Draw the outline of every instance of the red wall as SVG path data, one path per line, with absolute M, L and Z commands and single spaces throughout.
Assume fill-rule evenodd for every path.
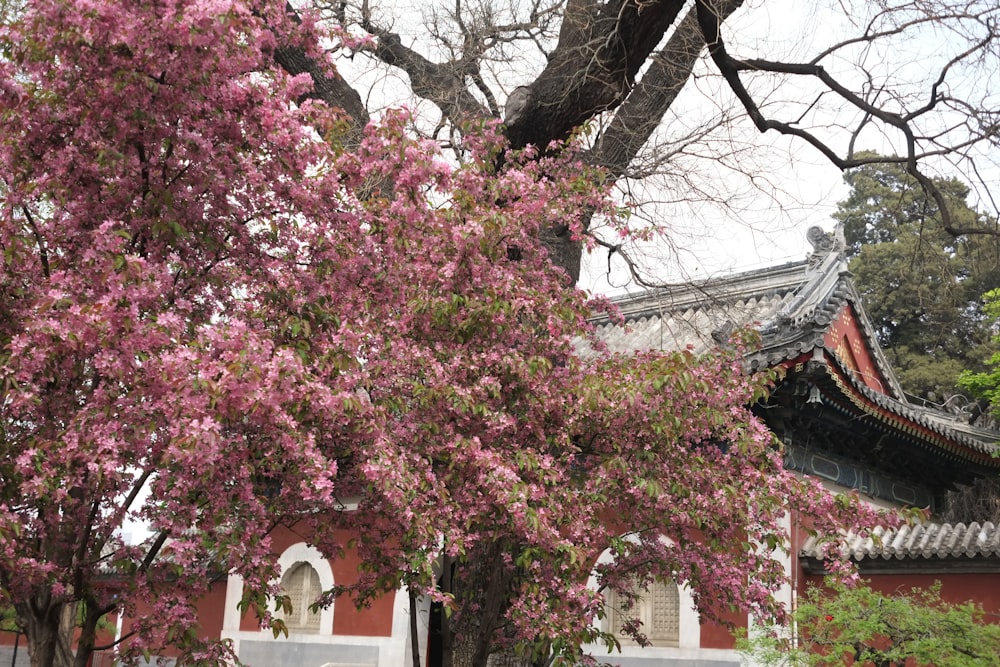
M 332 633 L 343 635 L 379 636 L 386 637 L 391 636 L 393 607 L 396 593 L 391 592 L 382 596 L 367 606 L 359 609 L 349 597 L 341 596 L 335 603 Z M 343 555 L 330 561 L 334 581 L 339 585 L 348 585 L 358 580 L 358 568 L 360 561 L 355 550 L 346 547 Z M 306 540 L 304 536 L 293 529 L 279 527 L 271 535 L 274 554 L 279 555 L 292 545 Z M 253 614 L 245 614 L 241 620 L 240 629 L 246 631 L 258 631 L 257 620 Z M 346 531 L 330 528 L 341 544 L 347 544 L 352 535 Z
M 885 594 L 909 592 L 912 588 L 928 588 L 936 582 L 941 582 L 941 596 L 944 601 L 957 604 L 972 601 L 981 605 L 991 622 L 1000 623 L 1000 573 L 945 572 L 936 574 L 916 574 L 910 573 L 888 574 L 862 572 L 862 578 L 871 582 L 872 588 Z M 806 586 L 821 586 L 823 582 L 820 575 L 808 575 L 805 579 Z
M 734 649 L 736 640 L 731 629 L 722 624 L 710 621 L 706 621 L 701 624 L 700 648 Z M 719 614 L 723 620 L 732 623 L 734 627 L 747 628 L 747 614 L 727 613 Z

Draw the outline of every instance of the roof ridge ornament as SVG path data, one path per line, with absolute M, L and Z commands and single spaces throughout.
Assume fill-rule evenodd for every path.
M 812 226 L 807 230 L 806 237 L 814 249 L 807 257 L 807 270 L 814 270 L 824 263 L 825 259 L 831 255 L 840 255 L 846 251 L 846 241 L 842 224 L 838 223 L 832 232 L 825 232 L 822 227 L 816 225 Z
M 829 324 L 832 313 L 824 313 L 817 310 L 825 305 L 832 298 L 839 282 L 844 276 L 849 276 L 846 259 L 846 243 L 842 226 L 838 224 L 832 232 L 826 232 L 818 225 L 810 227 L 807 232 L 807 239 L 813 247 L 813 252 L 807 256 L 803 282 L 795 290 L 794 297 L 781 308 L 776 315 L 777 321 L 783 324 L 798 327 L 809 318 L 815 318 L 811 323 L 824 327 Z

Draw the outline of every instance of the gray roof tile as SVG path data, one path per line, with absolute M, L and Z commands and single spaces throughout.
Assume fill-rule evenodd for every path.
M 775 364 L 822 346 L 824 333 L 846 302 L 858 302 L 859 298 L 851 280 L 844 254 L 837 247 L 825 254 L 815 254 L 806 260 L 716 279 L 673 285 L 613 299 L 625 320 L 625 326 L 609 323 L 606 317 L 596 318 L 597 334 L 613 352 L 690 349 L 693 353 L 705 353 L 719 344 L 712 338 L 715 332 L 752 327 L 762 335 L 761 352 L 747 361 L 752 368 Z M 879 370 L 889 381 L 887 390 L 896 397 L 902 397 L 902 392 L 881 350 L 873 349 L 872 355 Z M 874 341 L 874 331 L 863 313 L 857 320 L 870 339 Z M 589 348 L 581 344 L 581 354 L 589 354 Z
M 908 525 L 890 529 L 878 528 L 875 532 L 879 539 L 849 533 L 837 548 L 857 562 L 869 559 L 943 559 L 991 557 L 1000 557 L 1000 529 L 991 522 L 982 523 L 974 522 L 969 524 L 927 523 Z M 829 540 L 810 536 L 802 546 L 801 555 L 807 558 L 822 559 L 824 554 L 830 550 Z

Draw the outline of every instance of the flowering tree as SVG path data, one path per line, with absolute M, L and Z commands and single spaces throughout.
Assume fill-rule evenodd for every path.
M 314 225 L 335 180 L 320 170 L 325 149 L 306 129 L 313 110 L 289 104 L 302 89 L 295 81 L 260 68 L 271 37 L 249 6 L 200 3 L 75 4 L 42 2 L 28 5 L 4 24 L 0 65 L 3 115 L 0 312 L 0 404 L 3 425 L 0 512 L 0 575 L 4 602 L 14 605 L 35 665 L 71 664 L 72 625 L 81 624 L 76 663 L 86 664 L 101 616 L 147 600 L 153 611 L 136 627 L 138 650 L 192 625 L 190 598 L 205 591 L 218 570 L 237 569 L 258 589 L 273 578 L 265 535 L 277 519 L 306 502 L 321 507 L 331 502 L 336 465 L 329 453 L 351 435 L 344 425 L 355 406 L 351 371 L 338 365 L 359 355 L 357 339 L 328 326 L 313 358 L 294 316 L 337 288 L 334 282 L 315 290 L 320 265 L 337 266 L 345 277 L 362 269 L 357 225 Z M 158 532 L 151 544 L 124 545 L 120 528 L 127 521 L 144 521 Z M 274 477 L 284 483 L 280 495 L 260 495 L 261 485 Z
M 775 614 L 769 593 L 782 583 L 781 567 L 768 550 L 784 543 L 781 516 L 791 502 L 821 530 L 867 514 L 786 473 L 766 431 L 744 408 L 764 393 L 769 378 L 744 375 L 737 347 L 712 359 L 673 355 L 575 355 L 594 303 L 570 288 L 538 241 L 540 226 L 561 219 L 573 235 L 594 210 L 615 218 L 600 194 L 601 175 L 578 164 L 570 148 L 509 152 L 490 124 L 466 136 L 464 164 L 448 165 L 435 147 L 406 137 L 405 114 L 390 116 L 348 151 L 340 140 L 349 129 L 338 112 L 304 97 L 310 77 L 292 77 L 272 65 L 278 42 L 319 59 L 320 36 L 309 22 L 290 21 L 283 4 L 181 0 L 104 3 L 35 0 L 5 18 L 0 39 L 0 418 L 0 606 L 13 607 L 35 666 L 85 664 L 98 645 L 98 622 L 118 610 L 137 621 L 122 649 L 127 656 L 173 644 L 185 663 L 218 664 L 232 659 L 224 645 L 196 636 L 193 605 L 220 572 L 238 572 L 247 583 L 246 606 L 277 592 L 268 532 L 281 522 L 313 523 L 318 546 L 332 558 L 342 549 L 325 528 L 363 522 L 364 577 L 353 587 L 361 598 L 403 585 L 449 605 L 450 664 L 480 665 L 502 646 L 576 656 L 602 611 L 600 594 L 584 586 L 597 554 L 610 548 L 618 560 L 598 573 L 604 586 L 627 587 L 665 574 L 690 583 L 706 613 L 723 604 Z M 126 544 L 121 530 L 128 521 L 146 522 L 155 536 L 142 544 Z M 473 574 L 493 567 L 489 586 Z M 357 499 L 357 511 L 342 512 L 345 498 Z

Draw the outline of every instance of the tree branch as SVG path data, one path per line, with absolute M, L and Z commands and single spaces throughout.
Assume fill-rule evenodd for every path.
M 594 164 L 605 167 L 614 178 L 623 175 L 631 162 L 659 126 L 664 116 L 689 78 L 705 43 L 695 12 L 687 12 L 663 48 L 651 57 L 649 67 L 624 101 L 598 143 L 589 153 L 589 160 Z M 724 20 L 742 4 L 742 0 L 725 0 L 719 6 L 720 20 Z
M 377 26 L 372 23 L 367 0 L 365 0 L 362 10 L 362 28 L 377 38 L 377 44 L 373 51 L 374 55 L 385 64 L 402 69 L 409 76 L 412 93 L 437 105 L 445 116 L 458 124 L 472 119 L 490 117 L 490 112 L 471 93 L 466 86 L 463 77 L 458 73 L 461 68 L 455 63 L 434 63 L 412 49 L 403 45 L 399 35 Z
M 888 111 L 871 103 L 839 82 L 815 61 L 808 63 L 786 63 L 760 59 L 738 60 L 731 57 L 727 52 L 719 30 L 721 24 L 714 0 L 696 0 L 698 20 L 712 59 L 753 122 L 761 133 L 772 130 L 804 140 L 823 154 L 832 164 L 843 170 L 871 162 L 871 160 L 856 160 L 850 155 L 843 157 L 813 133 L 792 124 L 766 118 L 740 78 L 740 71 L 761 71 L 814 77 L 823 83 L 828 89 L 865 114 L 863 122 L 868 122 L 874 118 L 898 130 L 906 141 L 906 156 L 899 161 L 905 164 L 907 172 L 917 180 L 925 191 L 934 199 L 940 210 L 943 228 L 952 235 L 975 234 L 994 234 L 993 230 L 978 228 L 960 228 L 955 226 L 944 196 L 931 179 L 921 172 L 918 163 L 917 143 L 910 121 L 914 114 L 903 115 Z M 941 82 L 934 85 L 935 92 Z
M 303 96 L 303 99 L 313 99 L 324 102 L 330 107 L 342 109 L 347 116 L 349 123 L 348 143 L 352 144 L 360 141 L 362 131 L 369 121 L 370 117 L 361 97 L 331 65 L 319 62 L 307 54 L 303 47 L 284 45 L 275 49 L 274 56 L 276 62 L 290 75 L 309 74 L 313 82 L 313 90 Z M 286 4 L 286 11 L 294 22 L 301 22 L 298 14 L 291 4 Z
M 627 0 L 614 0 L 600 5 L 586 0 L 578 0 L 567 4 L 558 44 L 546 67 L 528 88 L 525 106 L 515 119 L 509 119 L 507 130 L 511 146 L 518 148 L 531 144 L 543 147 L 553 140 L 565 139 L 578 127 L 598 114 L 619 107 L 626 98 L 640 69 L 683 9 L 684 0 L 654 0 L 638 3 Z

